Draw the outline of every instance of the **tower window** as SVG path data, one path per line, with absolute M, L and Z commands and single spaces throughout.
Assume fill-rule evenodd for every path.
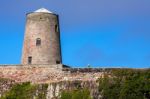
M 31 64 L 32 62 L 32 57 L 28 57 L 28 64 Z
M 41 44 L 41 40 L 42 39 L 38 38 L 36 40 L 36 46 L 40 46 Z
M 55 25 L 55 32 L 59 32 L 58 25 Z
M 60 64 L 60 60 L 59 62 L 57 59 L 56 64 Z

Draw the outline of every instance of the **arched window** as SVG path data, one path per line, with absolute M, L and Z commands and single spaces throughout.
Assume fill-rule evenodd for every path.
M 41 44 L 41 40 L 42 39 L 38 38 L 36 40 L 36 46 L 40 46 Z

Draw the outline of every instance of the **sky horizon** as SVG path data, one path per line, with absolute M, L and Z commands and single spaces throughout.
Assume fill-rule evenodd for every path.
M 150 0 L 124 0 L 126 1 L 115 0 L 111 1 L 107 0 L 66 0 L 62 1 L 56 0 L 34 0 L 30 1 L 28 0 L 24 1 L 12 0 L 14 1 L 6 0 L 2 0 L 0 4 L 0 38 L 0 45 L 1 43 L 0 52 L 0 64 L 21 64 L 21 58 L 23 42 L 25 26 L 26 22 L 26 14 L 34 11 L 41 8 L 45 8 L 59 15 L 60 27 L 61 40 L 62 54 L 63 64 L 65 64 L 74 67 L 85 67 L 89 64 L 93 67 L 109 67 L 144 68 L 150 68 L 150 6 Z

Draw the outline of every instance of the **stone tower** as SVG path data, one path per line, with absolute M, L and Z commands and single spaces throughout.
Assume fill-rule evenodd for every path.
M 62 63 L 61 54 L 60 39 L 59 22 L 58 15 L 55 14 L 51 12 L 44 8 L 42 8 L 34 12 L 30 13 L 27 14 L 26 26 L 25 33 L 23 49 L 22 58 L 22 63 L 23 65 L 28 64 L 49 64 L 51 65 L 60 64 Z

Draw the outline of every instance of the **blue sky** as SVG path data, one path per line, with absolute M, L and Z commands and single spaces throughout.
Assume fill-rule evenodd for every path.
M 62 51 L 63 63 L 75 67 L 86 67 L 88 63 L 94 67 L 123 67 L 142 68 L 150 66 L 150 0 L 1 0 L 0 5 L 0 57 L 0 64 L 20 64 L 21 52 L 22 54 L 22 48 L 26 17 L 26 13 L 31 12 L 38 9 L 43 7 L 55 13 L 59 14 L 60 20 L 61 37 Z

